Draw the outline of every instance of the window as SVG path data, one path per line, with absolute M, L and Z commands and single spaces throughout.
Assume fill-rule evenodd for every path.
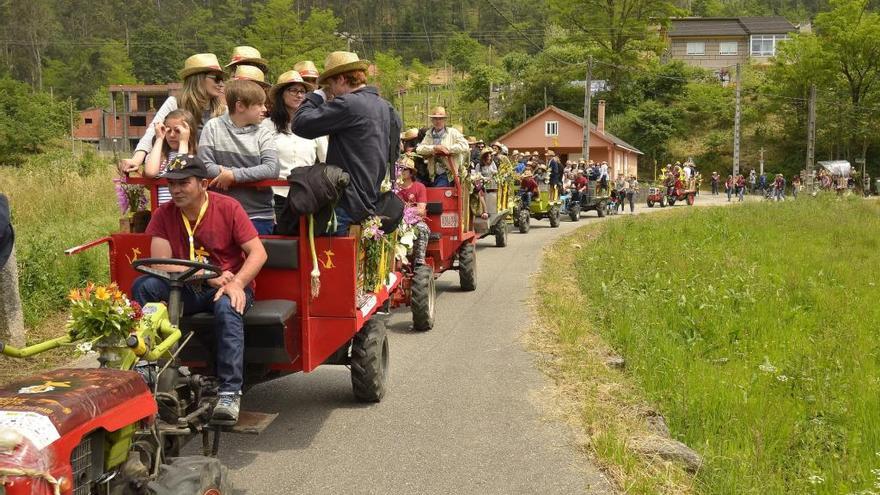
M 705 42 L 688 42 L 686 50 L 687 55 L 705 55 Z
M 129 119 L 129 125 L 135 127 L 139 126 L 142 127 L 147 125 L 146 118 L 145 116 L 130 116 Z
M 736 55 L 738 52 L 738 42 L 734 41 L 720 41 L 720 46 L 719 55 Z
M 93 123 L 93 119 L 91 118 L 85 118 L 84 121 L 84 123 L 88 125 Z
M 775 56 L 776 48 L 777 44 L 788 39 L 788 35 L 751 35 L 751 55 L 758 57 L 768 57 Z
M 558 129 L 559 125 L 558 121 L 545 121 L 545 136 L 558 136 L 559 134 Z

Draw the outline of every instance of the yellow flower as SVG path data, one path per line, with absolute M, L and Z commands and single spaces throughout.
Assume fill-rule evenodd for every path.
M 105 301 L 109 299 L 110 297 L 110 292 L 108 292 L 106 288 L 102 286 L 100 286 L 96 288 L 95 293 L 95 297 L 100 300 Z
M 79 290 L 77 289 L 71 289 L 68 295 L 68 299 L 72 301 L 77 301 L 81 300 L 81 295 Z

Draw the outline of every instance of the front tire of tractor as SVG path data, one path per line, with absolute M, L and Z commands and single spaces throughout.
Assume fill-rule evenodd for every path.
M 662 209 L 666 207 L 666 204 L 665 197 L 661 197 L 660 205 Z
M 653 208 L 654 204 L 654 202 L 649 200 L 648 202 L 647 200 L 647 207 L 649 208 Z
M 365 323 L 362 329 L 354 336 L 351 351 L 351 381 L 355 398 L 361 402 L 380 402 L 386 391 L 389 356 L 389 347 L 386 328 L 384 322 L 374 317 Z
M 548 216 L 551 228 L 555 228 L 559 227 L 560 221 L 560 211 L 558 207 L 554 207 L 549 210 Z
M 232 486 L 228 479 L 227 469 L 222 464 L 219 459 L 201 456 L 170 458 L 168 463 L 160 466 L 159 474 L 156 480 L 148 483 L 148 492 L 152 495 L 202 495 L 206 494 L 219 495 L 232 494 Z
M 460 247 L 458 255 L 459 259 L 459 274 L 460 286 L 463 291 L 474 291 L 476 288 L 476 273 L 477 267 L 476 260 L 475 245 L 469 242 Z
M 505 220 L 501 219 L 495 228 L 495 241 L 496 247 L 507 247 L 508 233 L 509 229 Z
M 607 205 L 605 202 L 600 202 L 597 206 L 597 213 L 599 218 L 605 217 L 606 213 Z
M 530 226 L 530 216 L 528 210 L 520 210 L 519 216 L 518 227 L 520 233 L 525 234 L 529 232 Z
M 674 197 L 670 196 L 669 198 L 668 196 L 668 204 L 671 208 L 675 204 L 676 200 Z
M 434 322 L 434 312 L 436 292 L 434 274 L 433 270 L 430 266 L 422 265 L 415 269 L 412 281 L 411 292 L 411 300 L 413 327 L 414 331 L 427 331 L 432 329 Z
M 574 222 L 578 222 L 580 218 L 580 206 L 581 205 L 577 204 L 576 205 L 570 208 L 569 211 L 569 216 L 571 221 Z

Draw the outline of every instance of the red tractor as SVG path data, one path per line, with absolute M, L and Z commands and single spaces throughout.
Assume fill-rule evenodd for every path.
M 142 494 L 214 495 L 230 493 L 223 466 L 216 457 L 219 450 L 221 427 L 210 425 L 210 415 L 217 398 L 210 343 L 213 314 L 202 313 L 180 318 L 179 291 L 185 284 L 219 275 L 219 268 L 186 260 L 150 259 L 150 237 L 144 234 L 117 233 L 67 251 L 72 255 L 105 244 L 109 247 L 111 279 L 127 292 L 140 271 L 162 277 L 173 287 L 167 308 L 163 303 L 148 304 L 136 332 L 125 342 L 98 347 L 100 369 L 52 371 L 0 388 L 0 494 L 12 495 Z M 366 291 L 358 289 L 360 240 L 354 237 L 319 237 L 315 241 L 320 267 L 320 293 L 312 298 L 310 273 L 313 267 L 304 218 L 298 236 L 262 236 L 269 257 L 257 279 L 256 303 L 245 315 L 245 387 L 290 373 L 309 372 L 323 364 L 349 365 L 354 396 L 358 401 L 377 402 L 385 395 L 389 353 L 385 324 L 375 315 L 396 289 L 402 276 L 391 271 L 383 284 Z M 71 343 L 70 334 L 22 349 L 0 345 L 3 355 L 23 358 Z M 222 430 L 253 433 L 266 428 L 275 416 L 242 410 L 237 426 Z M 179 457 L 184 444 L 196 436 L 202 437 L 203 456 Z M 191 269 L 172 274 L 153 269 L 153 265 L 177 264 Z M 265 181 L 252 186 L 263 187 L 288 184 L 280 181 Z M 130 180 L 156 187 L 160 181 Z M 208 274 L 195 275 L 200 268 Z
M 413 319 L 413 329 L 417 331 L 427 331 L 433 328 L 436 292 L 435 280 L 447 270 L 458 270 L 461 289 L 466 292 L 476 290 L 476 257 L 475 244 L 477 239 L 470 213 L 469 196 L 457 174 L 451 187 L 427 187 L 426 222 L 431 232 L 426 252 L 425 264 L 413 268 L 412 264 L 400 268 L 403 278 L 401 289 L 394 294 L 393 306 L 406 305 L 411 306 Z M 451 160 L 449 170 L 456 170 Z

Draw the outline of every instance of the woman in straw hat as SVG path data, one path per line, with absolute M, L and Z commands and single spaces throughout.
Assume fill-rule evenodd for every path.
M 231 71 L 240 66 L 252 66 L 257 68 L 264 73 L 268 72 L 268 64 L 267 60 L 263 58 L 257 49 L 249 46 L 238 46 L 233 49 L 230 61 L 225 67 Z
M 359 223 L 376 213 L 382 183 L 389 168 L 389 162 L 399 157 L 399 136 L 402 124 L 400 118 L 390 103 L 380 97 L 378 88 L 366 85 L 366 73 L 369 63 L 359 59 L 356 53 L 339 51 L 330 53 L 325 61 L 324 70 L 317 82 L 326 88 L 309 93 L 293 118 L 293 133 L 307 139 L 314 139 L 325 135 L 329 136 L 327 161 L 344 169 L 350 176 L 350 182 L 336 207 L 337 229 L 333 235 L 346 235 L 350 224 Z M 333 99 L 326 102 L 325 93 Z
M 315 89 L 315 86 L 305 81 L 295 69 L 281 74 L 269 92 L 272 109 L 268 118 L 260 124 L 274 135 L 280 167 L 279 178 L 286 179 L 294 168 L 307 166 L 326 161 L 327 147 L 328 141 L 326 136 L 313 139 L 305 139 L 293 133 L 291 125 L 293 117 L 304 101 L 306 93 Z M 276 218 L 280 218 L 280 213 L 287 198 L 288 187 L 273 187 L 276 214 Z
M 162 123 L 169 113 L 180 108 L 188 111 L 194 116 L 197 127 L 194 131 L 198 134 L 207 120 L 222 115 L 226 108 L 224 97 L 224 87 L 225 75 L 214 53 L 195 54 L 188 58 L 179 74 L 184 83 L 179 97 L 169 96 L 157 112 L 153 120 L 138 143 L 132 158 L 120 160 L 118 167 L 121 173 L 136 172 L 143 163 L 152 146 L 155 135 L 155 126 Z

